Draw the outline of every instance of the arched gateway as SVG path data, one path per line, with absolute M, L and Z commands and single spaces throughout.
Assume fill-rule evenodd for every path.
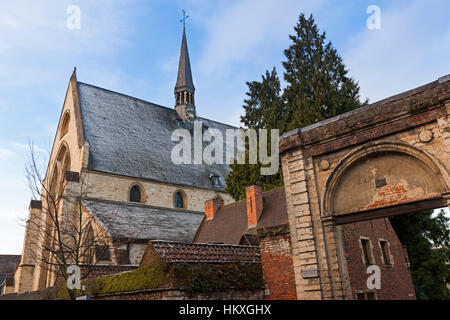
M 343 238 L 342 231 L 346 224 L 441 207 L 450 206 L 450 74 L 431 83 L 364 107 L 286 134 L 280 139 L 280 145 L 290 228 L 297 295 L 298 299 L 352 299 L 347 263 L 343 249 Z

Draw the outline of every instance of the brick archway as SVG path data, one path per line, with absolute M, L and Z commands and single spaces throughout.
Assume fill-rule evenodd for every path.
M 352 299 L 349 273 L 344 255 L 342 227 L 351 223 L 450 205 L 450 74 L 426 85 L 301 129 L 293 130 L 280 138 L 280 148 L 290 229 L 297 298 L 302 299 Z

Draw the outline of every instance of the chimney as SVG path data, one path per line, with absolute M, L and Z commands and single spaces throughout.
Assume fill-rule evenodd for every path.
M 223 201 L 221 198 L 217 197 L 216 198 L 209 200 L 205 202 L 205 214 L 206 220 L 210 220 L 213 219 L 215 214 L 219 208 L 223 206 Z
M 248 228 L 256 227 L 257 224 L 263 209 L 263 205 L 262 188 L 259 186 L 253 185 L 246 188 L 246 202 L 247 208 Z

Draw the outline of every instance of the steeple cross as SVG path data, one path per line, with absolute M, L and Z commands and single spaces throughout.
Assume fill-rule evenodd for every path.
M 179 21 L 183 23 L 183 28 L 185 28 L 185 23 L 187 18 L 189 18 L 189 16 L 186 16 L 186 13 L 184 9 L 182 9 L 183 17 L 183 18 Z

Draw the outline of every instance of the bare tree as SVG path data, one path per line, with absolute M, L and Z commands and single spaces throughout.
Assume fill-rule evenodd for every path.
M 30 141 L 30 158 L 26 168 L 26 179 L 33 198 L 41 201 L 41 212 L 29 216 L 27 228 L 34 228 L 34 237 L 30 241 L 33 259 L 43 272 L 43 276 L 40 276 L 40 287 L 46 287 L 62 278 L 66 284 L 69 278 L 68 267 L 72 265 L 78 266 L 81 271 L 81 280 L 86 279 L 95 268 L 96 264 L 107 256 L 112 245 L 111 239 L 103 228 L 99 226 L 91 211 L 88 213 L 83 206 L 83 201 L 89 198 L 89 186 L 79 174 L 68 171 L 70 160 L 62 153 L 57 156 L 54 164 L 50 163 L 46 175 L 43 174 L 38 162 L 38 157 Z M 71 299 L 76 299 L 77 289 L 66 289 Z

